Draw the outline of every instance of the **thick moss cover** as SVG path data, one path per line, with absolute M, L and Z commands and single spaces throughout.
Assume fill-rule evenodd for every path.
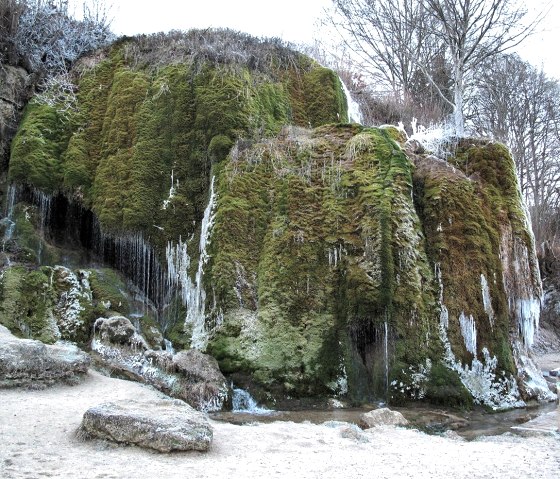
M 438 339 L 432 273 L 424 252 L 424 240 L 412 200 L 412 164 L 386 130 L 353 126 L 329 126 L 310 131 L 292 128 L 276 141 L 259 144 L 232 157 L 221 171 L 216 220 L 212 239 L 211 283 L 218 301 L 228 312 L 209 348 L 227 371 L 243 371 L 266 388 L 281 384 L 285 393 L 303 395 L 349 392 L 356 399 L 386 396 L 394 364 L 416 364 L 441 353 Z
M 123 40 L 106 51 L 84 60 L 75 67 L 77 105 L 61 114 L 64 105 L 32 101 L 28 107 L 12 149 L 9 174 L 12 182 L 27 184 L 48 193 L 63 191 L 70 198 L 76 198 L 95 213 L 104 231 L 117 234 L 139 232 L 162 248 L 168 240 L 193 235 L 193 223 L 200 220 L 207 200 L 211 164 L 222 161 L 237 138 L 251 139 L 277 134 L 283 125 L 292 123 L 312 126 L 347 119 L 346 103 L 338 77 L 331 71 L 318 66 L 308 58 L 277 45 L 262 43 L 263 52 L 269 47 L 275 54 L 266 72 L 260 71 L 255 63 L 238 61 L 239 52 L 226 51 L 216 58 L 200 58 L 188 51 L 188 34 L 181 44 L 185 61 L 158 65 L 146 61 L 146 57 L 157 52 L 164 55 L 180 41 L 171 35 L 166 46 L 158 37 Z M 216 31 L 210 42 L 226 41 L 231 32 Z M 261 42 L 238 34 L 248 44 Z
M 511 343 L 518 338 L 519 323 L 510 304 L 539 296 L 538 274 L 511 158 L 503 145 L 463 140 L 448 163 L 429 156 L 407 156 L 401 146 L 402 136 L 396 128 L 369 128 L 347 124 L 346 101 L 335 73 L 280 45 L 222 31 L 193 33 L 123 39 L 110 48 L 78 62 L 73 71 L 77 97 L 71 109 L 32 100 L 13 144 L 9 180 L 45 194 L 60 194 L 84 215 L 68 223 L 52 212 L 59 224 L 84 230 L 71 236 L 88 248 L 114 248 L 104 257 L 122 270 L 160 311 L 151 312 L 177 347 L 199 344 L 217 358 L 223 371 L 267 399 L 338 396 L 357 402 L 382 398 L 395 402 L 422 398 L 467 407 L 471 402 L 461 372 L 482 357 L 496 357 L 498 376 L 517 373 Z M 7 268 L 2 278 L 1 321 L 30 335 L 47 337 L 49 312 L 59 296 L 48 287 L 48 269 L 35 269 Z M 133 305 L 121 295 L 118 279 L 108 269 L 90 273 L 91 299 L 83 314 L 86 326 L 103 305 L 122 314 Z M 54 234 L 35 235 L 30 224 L 42 224 L 40 217 L 28 222 L 25 206 L 19 205 L 15 232 L 29 264 Z M 514 287 L 524 293 L 515 297 L 508 278 L 519 261 L 527 263 L 528 281 Z M 203 323 L 185 325 L 186 312 Z M 211 183 L 216 194 L 209 203 Z M 84 226 L 87 214 L 95 219 Z

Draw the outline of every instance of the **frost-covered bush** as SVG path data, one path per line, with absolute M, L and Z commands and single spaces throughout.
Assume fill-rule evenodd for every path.
M 17 28 L 12 32 L 14 36 L 11 42 L 18 57 L 28 70 L 47 76 L 66 71 L 69 65 L 85 52 L 105 45 L 113 38 L 106 15 L 98 8 L 91 9 L 84 4 L 83 20 L 77 20 L 69 14 L 67 2 L 50 0 L 46 1 L 34 0 L 16 2 L 21 13 L 17 20 Z

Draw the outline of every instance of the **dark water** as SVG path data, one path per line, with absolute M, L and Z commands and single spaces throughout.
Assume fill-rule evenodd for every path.
M 553 402 L 542 405 L 500 412 L 489 412 L 481 408 L 466 412 L 443 409 L 421 405 L 402 408 L 396 407 L 391 409 L 401 412 L 414 427 L 431 434 L 440 434 L 448 430 L 453 430 L 466 439 L 471 440 L 481 436 L 499 435 L 507 432 L 516 433 L 512 426 L 516 426 L 549 412 L 554 411 L 557 405 Z M 355 408 L 324 410 L 271 411 L 257 414 L 242 412 L 221 412 L 209 414 L 212 419 L 240 425 L 258 422 L 263 423 L 269 423 L 277 421 L 289 421 L 298 423 L 307 422 L 318 424 L 328 421 L 340 421 L 358 424 L 361 413 L 370 411 L 373 407 L 367 408 Z

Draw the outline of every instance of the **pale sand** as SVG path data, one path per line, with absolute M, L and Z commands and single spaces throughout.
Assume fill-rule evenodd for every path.
M 146 478 L 158 479 L 181 478 L 367 478 L 556 478 L 560 477 L 560 440 L 552 437 L 523 438 L 508 435 L 467 442 L 427 435 L 414 430 L 395 428 L 385 428 L 368 431 L 369 444 L 341 436 L 340 430 L 316 425 L 279 422 L 264 425 L 238 426 L 213 421 L 214 441 L 209 453 L 183 453 L 161 454 L 130 446 L 114 446 L 98 441 L 81 442 L 74 434 L 87 407 L 110 400 L 133 398 L 138 399 L 160 397 L 153 389 L 136 383 L 107 378 L 91 371 L 86 380 L 77 386 L 59 386 L 38 391 L 16 389 L 0 391 L 0 478 L 6 478 Z

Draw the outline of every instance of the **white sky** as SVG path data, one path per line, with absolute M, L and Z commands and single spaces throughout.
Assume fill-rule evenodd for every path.
M 323 8 L 331 4 L 330 0 L 168 0 L 106 0 L 106 4 L 112 4 L 111 15 L 113 19 L 112 27 L 116 34 L 133 35 L 139 33 L 150 33 L 175 29 L 180 30 L 187 30 L 191 28 L 226 27 L 246 32 L 255 36 L 278 37 L 293 43 L 312 43 L 316 35 L 315 21 L 322 15 Z M 550 4 L 551 10 L 540 27 L 544 31 L 527 40 L 519 50 L 522 56 L 538 67 L 543 67 L 548 74 L 560 79 L 560 7 L 560 0 L 525 0 L 527 5 L 531 8 L 537 5 Z
M 330 5 L 330 0 L 278 0 L 272 1 L 260 0 L 114 0 L 112 10 L 114 19 L 112 25 L 115 32 L 124 34 L 149 33 L 174 29 L 185 30 L 193 28 L 226 27 L 252 34 L 256 36 L 279 37 L 291 42 L 311 42 L 313 37 L 314 21 L 322 13 L 322 7 Z

